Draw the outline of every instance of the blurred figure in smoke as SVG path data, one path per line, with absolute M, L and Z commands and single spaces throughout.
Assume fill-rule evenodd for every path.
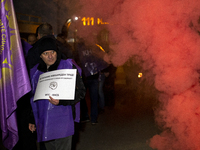
M 105 105 L 110 106 L 114 106 L 115 104 L 114 91 L 114 81 L 115 77 L 116 67 L 115 67 L 111 64 L 106 68 L 104 69 L 99 72 L 99 105 L 100 113 L 105 111 L 104 110 Z M 97 45 L 100 49 L 106 53 L 109 53 L 110 49 L 109 47 L 109 43 L 108 39 L 109 33 L 107 29 L 102 29 L 97 36 Z
M 105 80 L 104 90 L 105 98 L 105 105 L 107 106 L 114 107 L 115 105 L 115 88 L 114 83 L 115 85 L 116 72 L 117 68 L 112 64 L 111 63 L 107 69 L 109 74 L 108 75 Z
M 68 58 L 74 58 L 73 52 L 73 48 L 68 42 L 68 37 L 69 27 L 70 25 L 68 19 L 64 24 L 62 27 L 61 31 L 62 32 L 58 34 L 57 37 L 57 43 L 58 47 L 64 55 Z
M 74 58 L 73 53 L 73 49 L 71 45 L 67 43 L 65 39 L 64 38 L 63 34 L 61 33 L 57 35 L 57 42 L 58 48 L 61 52 L 61 53 L 65 55 L 66 58 L 72 58 L 73 59 Z
M 83 73 L 83 77 L 85 84 L 86 88 L 90 89 L 89 90 L 90 99 L 91 103 L 91 114 L 90 114 L 92 126 L 98 123 L 97 119 L 98 117 L 98 102 L 99 96 L 98 98 L 99 88 L 99 71 L 103 70 L 104 69 L 108 66 L 106 62 L 104 62 L 102 58 L 98 57 L 97 53 L 101 51 L 96 45 L 90 46 L 92 45 L 86 45 L 85 41 L 82 39 L 78 39 L 76 45 L 75 53 L 76 52 L 77 53 L 76 56 L 76 62 L 82 67 Z M 90 120 L 89 119 L 87 104 L 85 99 L 84 98 L 81 102 L 81 117 L 82 122 L 86 122 Z
M 77 47 L 76 48 L 77 56 L 75 60 L 79 63 L 77 64 L 80 65 L 83 71 L 83 79 L 86 89 L 89 89 L 89 92 L 91 104 L 91 112 L 90 116 L 91 118 L 91 122 L 94 126 L 97 122 L 98 112 L 98 77 L 99 75 L 97 71 L 95 70 L 93 62 L 86 62 L 88 61 L 87 59 L 83 60 L 86 57 L 91 54 L 89 49 L 86 46 L 83 39 L 79 39 L 77 43 L 76 42 Z M 90 120 L 88 113 L 88 109 L 85 97 L 84 99 L 81 100 L 81 121 L 82 123 L 87 122 Z M 87 69 L 88 67 L 89 71 Z
M 138 75 L 141 71 L 142 69 L 140 65 L 136 63 L 136 58 L 133 57 L 129 59 L 123 66 L 124 71 L 126 76 L 126 79 L 127 91 L 130 91 L 131 93 L 131 95 L 130 95 L 132 99 L 136 98 L 137 94 L 141 93 L 141 91 L 138 91 L 140 84 L 139 86 L 140 82 L 140 77 L 139 79 Z

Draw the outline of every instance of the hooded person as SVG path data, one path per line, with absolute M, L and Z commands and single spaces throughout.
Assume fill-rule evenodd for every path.
M 46 40 L 44 39 L 52 39 L 53 41 L 56 40 L 54 36 L 52 35 L 47 35 L 49 36 L 45 36 L 40 39 L 34 44 L 33 45 L 28 51 L 27 54 L 26 58 L 26 62 L 28 70 L 32 69 L 34 66 L 40 62 L 40 57 L 41 47 L 42 43 Z M 58 51 L 57 47 L 56 50 Z
M 32 88 L 30 101 L 34 118 L 29 124 L 29 128 L 32 132 L 36 130 L 37 132 L 37 142 L 44 142 L 47 150 L 55 149 L 60 150 L 71 150 L 72 138 L 73 133 L 74 135 L 74 121 L 79 123 L 80 117 L 80 105 L 79 101 L 84 97 L 86 92 L 81 76 L 81 71 L 80 67 L 76 64 L 74 60 L 70 59 L 64 60 L 61 57 L 61 53 L 57 48 L 55 39 L 51 38 L 44 38 L 38 46 L 38 55 L 40 55 L 40 60 L 38 64 L 33 67 L 30 71 L 30 76 Z M 75 96 L 74 100 L 60 100 L 49 97 L 49 99 L 42 99 L 34 101 L 33 100 L 37 85 L 38 81 L 40 75 L 46 72 L 57 70 L 61 69 L 77 69 L 76 78 L 75 92 Z M 66 91 L 67 93 L 67 88 Z
M 45 23 L 42 24 L 37 28 L 36 33 L 38 40 L 31 46 L 33 47 L 28 50 L 26 58 L 26 62 L 28 70 L 30 70 L 32 68 L 39 62 L 40 58 L 38 51 L 39 51 L 39 45 L 41 45 L 41 41 L 46 38 L 53 38 L 56 42 L 57 47 L 61 52 L 63 60 L 64 59 L 70 58 L 73 59 L 73 57 L 72 50 L 70 46 L 66 46 L 62 44 L 59 40 L 56 39 L 53 32 L 53 28 L 50 24 L 45 22 Z

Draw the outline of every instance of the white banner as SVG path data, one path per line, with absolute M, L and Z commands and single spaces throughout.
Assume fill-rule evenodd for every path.
M 36 91 L 34 97 L 34 102 L 35 100 L 44 99 L 49 99 L 49 96 L 53 97 L 54 99 L 65 100 L 74 100 L 75 92 L 76 74 L 76 69 L 63 69 L 61 70 L 57 70 L 44 73 L 40 75 L 37 86 Z

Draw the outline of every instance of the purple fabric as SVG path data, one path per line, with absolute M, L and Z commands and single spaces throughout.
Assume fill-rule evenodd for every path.
M 38 142 L 45 141 L 53 140 L 54 139 L 63 138 L 74 134 L 74 123 L 71 106 L 64 106 L 60 105 L 56 106 L 52 104 L 47 100 L 38 100 L 34 102 L 33 101 L 33 97 L 35 92 L 39 77 L 43 72 L 37 70 L 37 64 L 35 67 L 31 69 L 31 76 L 32 92 L 31 103 L 34 115 L 37 132 L 37 138 Z M 81 68 L 76 65 L 74 61 L 70 59 L 66 60 L 61 60 L 60 65 L 59 63 L 58 69 L 72 69 L 73 65 L 73 64 L 77 66 L 79 73 L 81 74 Z M 79 122 L 80 118 L 80 105 L 78 102 L 75 107 L 76 107 L 76 117 L 75 121 Z
M 21 99 L 20 98 L 31 90 L 30 83 L 25 63 L 22 47 L 14 11 L 13 4 L 12 0 L 1 1 L 1 18 L 0 22 L 1 30 L 0 34 L 1 38 L 0 61 L 1 61 L 0 66 L 1 69 L 0 76 L 0 119 L 2 134 L 2 140 L 5 147 L 10 150 L 14 147 L 18 140 L 18 131 L 16 117 L 17 100 Z M 4 8 L 6 4 L 6 9 Z
M 77 49 L 79 56 L 80 61 L 84 74 L 86 77 L 97 74 L 100 71 L 108 67 L 108 65 L 103 59 L 96 55 L 93 51 L 101 51 L 97 46 L 93 47 L 92 46 L 93 50 L 89 47 L 88 47 L 83 43 L 78 43 L 77 48 Z
M 32 45 L 31 45 L 27 42 L 23 40 L 21 40 L 22 45 L 24 54 L 26 56 L 28 52 L 29 49 L 33 47 Z

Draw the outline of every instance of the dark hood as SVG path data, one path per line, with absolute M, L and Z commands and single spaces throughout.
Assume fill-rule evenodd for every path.
M 57 59 L 55 63 L 48 68 L 48 69 L 47 71 L 47 66 L 44 61 L 40 58 L 38 68 L 36 68 L 40 71 L 45 72 L 50 71 L 57 70 L 57 68 L 61 60 L 61 55 L 60 51 L 57 51 Z

